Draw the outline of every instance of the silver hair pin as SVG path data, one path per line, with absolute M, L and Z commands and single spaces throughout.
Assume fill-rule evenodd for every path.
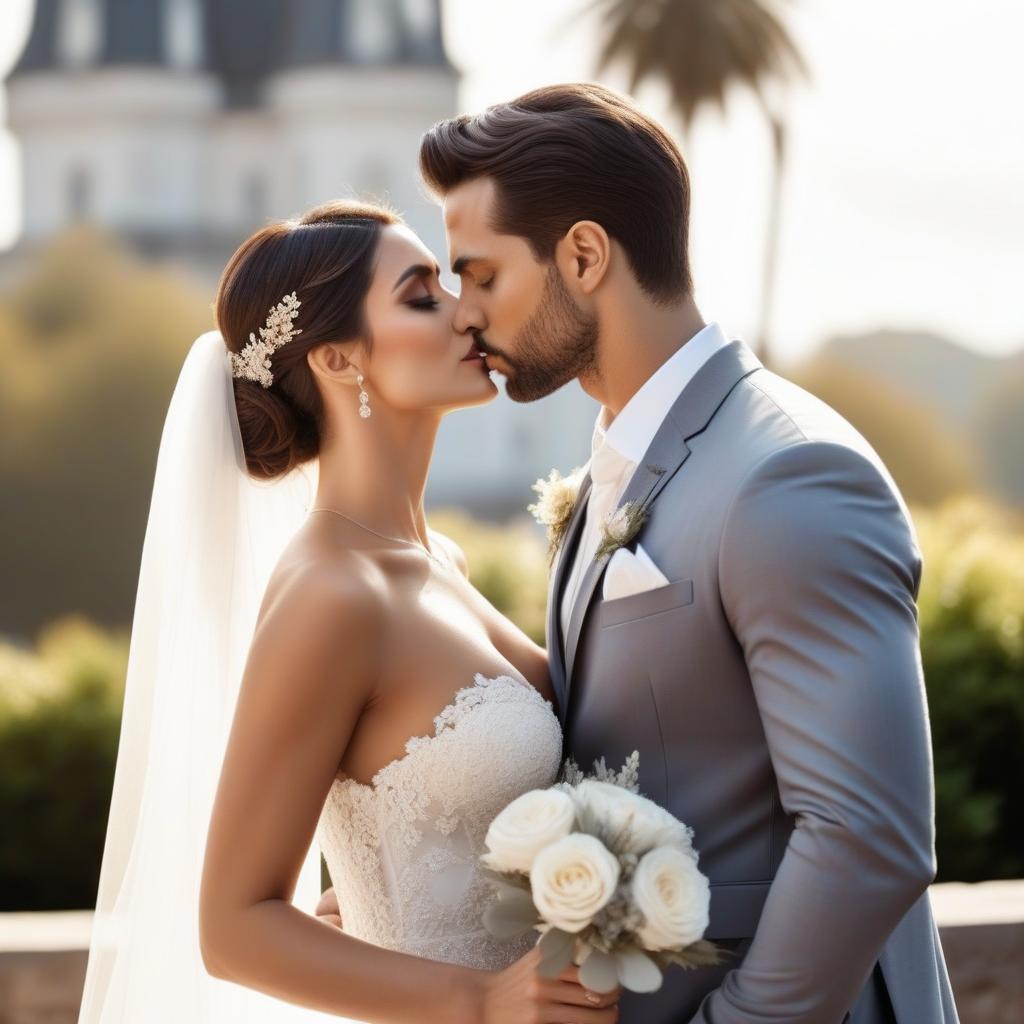
M 230 353 L 232 373 L 233 378 L 247 379 L 260 384 L 265 388 L 269 388 L 273 381 L 270 357 L 294 336 L 303 332 L 291 325 L 298 313 L 298 308 L 301 304 L 294 291 L 270 310 L 265 326 L 259 329 L 260 339 L 250 332 L 249 341 L 238 354 Z

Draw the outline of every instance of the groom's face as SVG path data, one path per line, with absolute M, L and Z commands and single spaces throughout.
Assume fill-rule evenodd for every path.
M 445 196 L 444 213 L 452 271 L 461 279 L 461 291 L 453 325 L 457 331 L 471 333 L 487 357 L 487 366 L 505 376 L 507 394 L 514 400 L 524 402 L 544 397 L 579 375 L 594 370 L 598 334 L 596 318 L 580 308 L 567 288 L 555 261 L 539 262 L 525 237 L 497 233 L 492 226 L 496 187 L 492 179 L 484 177 L 460 184 Z

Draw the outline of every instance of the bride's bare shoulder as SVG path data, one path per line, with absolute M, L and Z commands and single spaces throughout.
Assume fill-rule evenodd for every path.
M 274 568 L 267 585 L 259 618 L 284 605 L 294 609 L 315 602 L 337 612 L 356 613 L 362 626 L 369 626 L 380 620 L 387 610 L 386 582 L 378 566 L 360 550 L 326 543 L 314 533 L 299 532 L 287 545 Z

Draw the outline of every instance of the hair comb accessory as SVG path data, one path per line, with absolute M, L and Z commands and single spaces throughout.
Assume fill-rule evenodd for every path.
M 294 291 L 275 306 L 271 308 L 265 326 L 259 329 L 260 339 L 250 332 L 248 341 L 239 354 L 230 353 L 233 378 L 247 379 L 260 384 L 265 388 L 269 388 L 273 381 L 270 357 L 295 335 L 301 333 L 301 329 L 293 328 L 292 322 L 298 314 L 298 308 L 301 304 Z

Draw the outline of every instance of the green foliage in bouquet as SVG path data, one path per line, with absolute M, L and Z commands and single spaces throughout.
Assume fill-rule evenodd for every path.
M 688 969 L 719 964 L 726 953 L 709 941 L 701 940 L 678 952 L 670 950 L 651 951 L 634 942 L 620 940 L 621 933 L 638 927 L 637 913 L 621 891 L 598 914 L 591 925 L 577 935 L 544 924 L 533 902 L 528 877 L 484 868 L 483 872 L 495 890 L 497 898 L 485 911 L 484 922 L 489 932 L 500 940 L 512 940 L 533 929 L 544 929 L 537 943 L 541 953 L 538 971 L 544 977 L 555 979 L 571 964 L 578 941 L 587 947 L 580 969 L 580 983 L 594 992 L 608 992 L 620 984 L 634 992 L 655 992 L 662 984 L 662 971 L 673 964 Z M 622 857 L 635 869 L 637 857 L 628 853 Z
M 712 943 L 702 939 L 676 949 L 647 949 L 639 935 L 646 920 L 632 892 L 634 875 L 646 852 L 646 841 L 632 842 L 637 815 L 657 814 L 665 831 L 657 846 L 670 841 L 676 855 L 696 858 L 691 846 L 692 831 L 639 794 L 639 754 L 635 751 L 618 773 L 607 768 L 603 758 L 595 762 L 593 774 L 586 776 L 571 758 L 566 760 L 560 780 L 553 788 L 568 794 L 575 808 L 572 836 L 589 836 L 603 847 L 602 855 L 618 862 L 618 880 L 610 897 L 579 931 L 568 931 L 543 918 L 532 889 L 532 872 L 500 870 L 485 860 L 483 868 L 498 897 L 485 911 L 484 924 L 498 939 L 513 939 L 533 929 L 541 931 L 539 974 L 555 979 L 571 964 L 578 963 L 581 984 L 595 992 L 607 992 L 619 985 L 636 992 L 653 992 L 662 985 L 663 971 L 673 964 L 690 969 L 721 963 L 723 952 Z M 638 798 L 617 812 L 593 810 L 575 796 L 575 788 L 588 779 L 622 789 Z M 536 857 L 535 865 L 559 844 L 558 841 Z

